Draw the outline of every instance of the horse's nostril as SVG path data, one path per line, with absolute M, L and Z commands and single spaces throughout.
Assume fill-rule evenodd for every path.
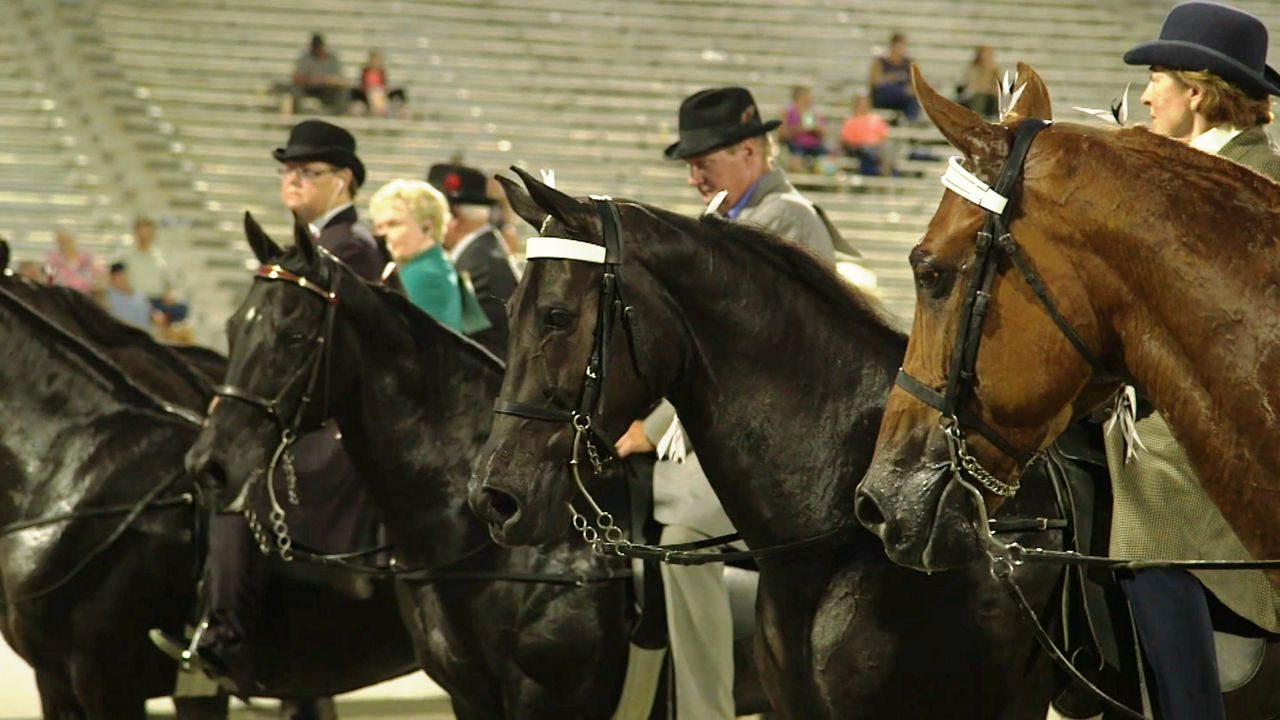
M 491 487 L 485 487 L 482 491 L 494 516 L 503 521 L 508 520 L 519 512 L 520 506 L 517 500 L 509 494 Z
M 873 533 L 882 538 L 886 522 L 883 512 L 872 495 L 863 490 L 859 490 L 856 495 L 855 502 L 855 516 L 861 524 Z

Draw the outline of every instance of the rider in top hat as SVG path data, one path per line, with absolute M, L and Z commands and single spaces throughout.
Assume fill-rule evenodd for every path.
M 279 163 L 281 201 L 294 215 L 297 221 L 307 225 L 319 244 L 343 261 L 365 279 L 377 281 L 389 257 L 380 249 L 367 227 L 360 223 L 353 202 L 366 177 L 364 165 L 356 154 L 356 141 L 348 131 L 325 121 L 310 119 L 299 123 L 292 129 L 286 146 L 275 149 L 272 154 Z
M 1139 44 L 1124 54 L 1125 63 L 1151 67 L 1150 79 L 1141 99 L 1151 112 L 1151 131 L 1246 166 L 1272 179 L 1280 181 L 1280 158 L 1270 144 L 1263 126 L 1271 121 L 1270 96 L 1280 94 L 1280 75 L 1265 64 L 1269 33 L 1257 18 L 1229 6 L 1208 2 L 1185 2 L 1169 11 L 1157 40 Z M 1255 638 L 1280 632 L 1280 596 L 1262 571 L 1190 572 L 1181 569 L 1151 568 L 1120 576 L 1145 657 L 1154 678 L 1156 718 L 1211 720 L 1224 717 L 1213 629 Z M 1115 503 L 1111 536 L 1111 555 L 1131 559 L 1252 559 L 1201 486 L 1163 417 L 1154 412 L 1125 433 L 1126 422 L 1107 423 L 1106 443 Z M 1121 392 L 1114 412 L 1133 416 L 1137 411 Z
M 780 120 L 763 121 L 750 91 L 740 87 L 705 89 L 685 99 L 679 110 L 679 140 L 664 151 L 668 159 L 685 161 L 689 169 L 688 181 L 708 203 L 722 190 L 726 195 L 715 210 L 731 220 L 754 223 L 786 239 L 804 245 L 829 264 L 834 265 L 835 248 L 855 256 L 819 208 L 803 197 L 774 165 L 770 132 L 780 125 Z M 677 716 L 714 719 L 734 717 L 733 687 L 732 620 L 722 565 L 678 566 L 661 565 L 676 690 Z M 658 450 L 653 476 L 655 518 L 664 525 L 661 543 L 677 544 L 735 532 L 708 481 L 670 403 L 664 401 L 644 421 L 636 421 L 616 444 L 619 456 Z
M 487 194 L 487 179 L 483 173 L 470 167 L 454 164 L 435 164 L 428 170 L 427 181 L 442 193 L 449 202 L 451 218 L 445 230 L 444 246 L 463 283 L 469 283 L 491 327 L 472 336 L 501 359 L 506 357 L 508 330 L 506 302 L 514 291 L 517 281 L 510 257 L 498 231 L 491 222 L 491 213 L 494 202 Z

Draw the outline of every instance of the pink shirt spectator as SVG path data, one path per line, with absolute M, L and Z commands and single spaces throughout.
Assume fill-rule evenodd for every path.
M 871 113 L 851 116 L 844 121 L 841 131 L 841 139 L 844 145 L 853 148 L 872 147 L 878 145 L 887 139 L 889 131 L 886 121 L 879 115 Z
M 825 125 L 825 121 L 810 108 L 803 111 L 793 105 L 788 106 L 784 114 L 784 120 L 786 127 L 792 131 L 790 142 L 798 147 L 808 149 L 816 148 L 822 145 L 822 134 L 816 130 Z
M 59 233 L 58 238 L 59 249 L 51 251 L 46 257 L 46 265 L 53 283 L 85 293 L 90 294 L 102 288 L 105 275 L 105 267 L 102 260 L 94 253 L 77 249 L 73 238 L 68 234 Z

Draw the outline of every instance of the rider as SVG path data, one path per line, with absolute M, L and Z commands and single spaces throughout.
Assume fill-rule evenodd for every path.
M 387 260 L 367 228 L 359 222 L 352 200 L 365 178 L 365 168 L 355 152 L 355 139 L 346 130 L 320 120 L 306 120 L 293 127 L 287 145 L 272 152 L 280 164 L 280 198 L 299 223 L 306 224 L 319 244 L 368 281 L 377 281 Z M 151 632 L 152 639 L 164 653 L 234 687 L 235 692 L 249 696 L 257 686 L 250 651 L 262 626 L 262 606 L 268 566 L 243 516 L 216 514 L 210 525 L 207 589 L 208 627 L 202 633 L 194 659 L 183 658 L 189 644 L 158 629 Z M 336 423 L 330 422 L 317 431 L 301 434 L 291 448 L 296 459 L 299 492 L 306 504 L 305 512 L 289 518 L 291 535 L 308 546 L 335 551 L 350 550 L 352 546 L 369 547 L 374 531 L 372 503 L 343 448 Z M 256 515 L 267 518 L 266 509 Z
M 763 123 L 750 91 L 739 87 L 705 89 L 685 99 L 679 111 L 679 141 L 666 149 L 666 158 L 687 162 L 690 183 L 708 203 L 721 191 L 727 192 L 716 211 L 732 220 L 753 223 L 807 247 L 833 266 L 835 248 L 855 255 L 820 210 L 800 194 L 774 164 L 772 139 L 767 134 L 781 123 L 776 120 Z M 733 690 L 732 617 L 721 563 L 692 566 L 661 565 L 671 652 L 675 674 L 677 717 L 714 719 L 735 717 Z M 636 421 L 616 443 L 617 455 L 659 451 L 653 477 L 655 519 L 664 525 L 661 544 L 686 543 L 735 532 L 701 468 L 670 403 L 664 400 L 646 419 Z
M 1280 76 L 1264 63 L 1269 35 L 1260 20 L 1240 10 L 1210 2 L 1185 2 L 1171 9 L 1157 40 L 1136 45 L 1123 56 L 1127 64 L 1151 67 L 1150 79 L 1141 99 L 1151 112 L 1151 131 L 1246 166 L 1272 179 L 1280 181 L 1280 157 L 1270 145 L 1263 126 L 1272 120 L 1269 95 L 1280 95 Z M 1156 718 L 1210 720 L 1224 717 L 1213 632 L 1215 626 L 1235 634 L 1258 636 L 1280 632 L 1280 596 L 1262 571 L 1196 572 L 1177 569 L 1143 569 L 1120 576 L 1145 657 L 1154 677 Z M 1185 454 L 1158 412 L 1136 421 L 1135 395 L 1124 387 L 1105 433 L 1115 501 L 1111 538 L 1111 555 L 1131 559 L 1252 559 L 1200 485 Z

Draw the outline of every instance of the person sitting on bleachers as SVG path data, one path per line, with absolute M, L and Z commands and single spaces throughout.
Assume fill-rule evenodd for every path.
M 151 304 L 144 294 L 131 285 L 129 276 L 125 263 L 117 262 L 110 265 L 108 283 L 106 290 L 107 308 L 112 316 L 126 323 L 147 331 L 152 329 L 152 309 Z
M 59 229 L 55 234 L 57 249 L 50 251 L 46 257 L 45 263 L 51 279 L 54 284 L 68 287 L 101 299 L 104 282 L 105 268 L 102 260 L 94 252 L 78 249 L 74 236 L 69 230 Z
M 884 118 L 872 111 L 870 100 L 866 95 L 857 95 L 854 100 L 851 114 L 844 120 L 841 130 L 841 140 L 843 149 L 846 155 L 859 161 L 859 173 L 863 175 L 891 175 L 893 171 L 886 152 L 886 144 L 889 134 L 889 127 Z
M 783 111 L 777 136 L 795 157 L 811 160 L 827 156 L 830 152 L 825 143 L 826 121 L 814 110 L 812 89 L 808 86 L 798 85 L 792 88 L 792 103 Z
M 874 107 L 899 111 L 912 123 L 919 117 L 920 106 L 910 82 L 910 72 L 911 60 L 906 53 L 907 43 L 905 35 L 899 31 L 892 35 L 888 53 L 875 58 L 871 64 L 869 78 L 870 94 Z
M 380 50 L 370 50 L 367 61 L 361 71 L 360 86 L 351 90 L 352 114 L 358 115 L 367 114 L 378 117 L 385 117 L 391 114 L 400 114 L 406 101 L 406 96 L 403 88 L 390 88 L 387 83 L 387 74 L 384 55 Z
M 338 57 L 328 50 L 323 36 L 317 33 L 312 36 L 309 48 L 298 57 L 288 90 L 282 96 L 281 114 L 287 117 L 292 114 L 298 102 L 304 97 L 317 97 L 328 112 L 338 114 L 344 112 L 348 96 L 347 86 Z
M 993 48 L 987 44 L 976 47 L 974 58 L 967 68 L 965 78 L 960 90 L 960 102 L 967 107 L 985 118 L 992 119 L 998 114 L 998 102 L 999 70 L 995 63 Z
M 166 323 L 181 323 L 188 315 L 188 306 L 178 300 L 178 279 L 176 271 L 167 261 L 160 249 L 155 246 L 155 223 L 150 217 L 138 216 L 134 223 L 134 245 L 122 252 L 119 259 L 128 269 L 130 284 L 150 301 L 153 308 L 163 314 Z

